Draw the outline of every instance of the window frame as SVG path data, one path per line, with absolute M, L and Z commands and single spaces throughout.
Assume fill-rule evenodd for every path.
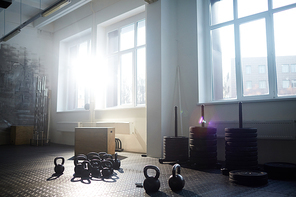
M 228 21 L 217 24 L 211 25 L 211 2 L 208 0 L 204 4 L 200 4 L 199 10 L 204 14 L 198 21 L 198 27 L 204 28 L 204 31 L 198 30 L 200 35 L 206 40 L 197 44 L 206 51 L 201 57 L 199 52 L 198 56 L 202 61 L 204 65 L 209 65 L 206 68 L 199 64 L 198 69 L 207 77 L 203 77 L 199 74 L 199 98 L 198 103 L 214 103 L 240 101 L 253 101 L 281 99 L 295 99 L 296 95 L 278 95 L 277 80 L 277 74 L 275 50 L 273 23 L 273 15 L 276 13 L 293 8 L 296 8 L 296 3 L 276 8 L 272 8 L 272 0 L 268 0 L 268 10 L 263 12 L 239 18 L 238 19 L 237 6 L 237 0 L 233 0 L 233 20 Z M 269 93 L 265 95 L 248 96 L 244 96 L 243 89 L 243 69 L 241 65 L 239 26 L 245 23 L 255 21 L 260 19 L 264 19 L 266 24 L 266 32 L 267 55 L 267 63 L 268 65 L 266 70 L 268 77 L 268 81 L 266 85 L 269 89 Z M 211 31 L 229 25 L 234 25 L 235 55 L 236 93 L 237 97 L 233 99 L 228 99 L 214 100 L 213 89 L 213 76 L 212 53 Z M 201 83 L 203 87 L 200 87 Z
M 91 29 L 87 29 L 83 31 L 67 38 L 60 41 L 59 61 L 58 72 L 58 81 L 57 86 L 58 90 L 57 99 L 57 112 L 70 111 L 82 111 L 86 109 L 78 107 L 78 92 L 76 80 L 70 75 L 73 71 L 70 60 L 70 51 L 72 47 L 77 46 L 82 43 L 87 42 L 88 53 L 90 56 L 92 51 L 91 46 L 92 41 L 91 38 Z M 84 106 L 90 99 L 90 91 L 87 96 L 85 91 L 85 101 Z M 70 102 L 74 102 L 70 105 L 74 105 L 73 109 L 69 107 Z M 69 90 L 71 84 L 74 88 L 74 90 Z M 73 101 L 68 101 L 74 96 L 76 98 L 71 100 Z
M 103 99 L 101 99 L 104 103 L 96 105 L 96 110 L 107 109 L 133 108 L 146 107 L 146 102 L 143 104 L 137 104 L 137 50 L 142 48 L 146 48 L 146 43 L 138 46 L 137 43 L 137 31 L 138 23 L 144 20 L 146 24 L 145 12 L 138 14 L 109 25 L 104 27 L 105 46 L 104 53 L 105 58 L 108 59 L 108 57 L 113 55 L 117 56 L 118 62 L 118 67 L 117 90 L 117 105 L 109 107 L 107 105 L 107 89 L 104 93 Z M 121 86 L 120 82 L 121 80 L 121 66 L 120 57 L 125 54 L 132 52 L 132 75 L 133 77 L 132 81 L 131 104 L 121 104 L 121 94 L 120 96 Z M 120 50 L 120 35 L 121 29 L 131 24 L 134 24 L 134 47 L 128 49 Z M 109 43 L 108 37 L 108 33 L 118 30 L 118 52 L 111 54 L 109 54 L 108 41 Z M 145 98 L 146 96 L 146 81 L 145 83 Z

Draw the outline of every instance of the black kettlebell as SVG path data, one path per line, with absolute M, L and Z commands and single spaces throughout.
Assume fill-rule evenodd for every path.
M 84 160 L 81 165 L 82 165 L 82 170 L 81 177 L 84 178 L 89 178 L 91 170 L 90 167 L 90 162 L 86 160 Z
M 74 169 L 75 175 L 73 176 L 82 176 L 83 168 L 82 163 L 87 160 L 87 157 L 84 155 L 77 155 L 74 159 L 74 165 L 75 165 Z
M 102 170 L 102 175 L 104 178 L 108 178 L 112 176 L 113 174 L 113 166 L 111 162 L 111 161 L 106 160 L 101 162 Z
M 112 169 L 114 169 L 114 163 L 113 156 L 111 154 L 107 154 L 107 153 L 103 155 L 102 158 L 102 159 L 106 161 L 110 161 L 112 165 Z
M 181 167 L 179 164 L 175 164 L 172 169 L 172 174 L 169 179 L 168 184 L 169 182 L 169 187 L 170 187 L 172 191 L 177 191 L 182 190 L 185 184 L 185 180 L 184 179 L 181 175 L 180 173 Z M 176 172 L 177 170 L 177 174 Z
M 108 153 L 104 152 L 99 152 L 98 154 L 101 159 L 103 159 L 103 156 Z
M 153 165 L 146 165 L 144 168 L 144 176 L 147 178 L 144 181 L 143 185 L 146 192 L 147 193 L 153 193 L 158 191 L 160 187 L 160 181 L 158 179 L 160 175 L 160 171 L 158 167 Z M 156 173 L 155 177 L 150 176 L 149 177 L 147 173 L 148 169 L 152 169 L 156 171 Z
M 90 152 L 87 154 L 87 158 L 90 162 L 92 159 L 93 158 L 100 158 L 99 154 L 96 152 Z
M 116 170 L 120 169 L 121 161 L 118 159 L 117 154 L 116 152 L 115 154 L 114 163 L 113 164 L 113 168 Z
M 101 169 L 102 171 L 101 164 L 101 160 L 96 158 L 93 158 L 90 162 L 91 172 L 91 174 L 93 177 L 97 177 L 101 176 Z
M 60 157 L 56 157 L 54 160 L 54 165 L 55 165 L 54 169 L 55 173 L 59 175 L 62 174 L 63 174 L 64 170 L 64 165 L 63 167 L 65 160 L 63 157 L 59 156 Z M 57 160 L 59 159 L 63 160 L 61 162 L 61 164 L 57 164 Z

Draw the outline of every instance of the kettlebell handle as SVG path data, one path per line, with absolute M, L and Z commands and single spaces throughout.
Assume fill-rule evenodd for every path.
M 179 173 L 180 175 L 181 167 L 179 164 L 175 164 L 172 169 L 172 174 L 174 178 L 176 175 L 176 170 L 178 175 Z
M 60 164 L 59 165 L 64 165 L 65 160 L 64 157 L 61 156 L 57 157 L 54 159 L 54 163 L 56 167 L 58 164 L 57 165 L 57 160 L 60 159 L 62 160 L 62 163 Z
M 159 178 L 160 174 L 160 170 L 157 166 L 151 165 L 146 165 L 144 168 L 144 176 L 147 178 L 153 178 L 157 180 Z M 148 176 L 148 172 L 147 174 L 148 169 L 152 169 L 156 171 L 156 173 L 155 177 Z

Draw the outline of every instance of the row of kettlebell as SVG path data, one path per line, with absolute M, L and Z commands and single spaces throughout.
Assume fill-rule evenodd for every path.
M 95 177 L 101 177 L 108 178 L 112 176 L 113 174 L 114 169 L 116 170 L 120 169 L 121 162 L 120 161 L 117 157 L 117 153 L 115 153 L 115 158 L 114 160 L 112 155 L 105 152 L 95 153 L 97 152 L 91 152 L 86 155 L 82 154 L 75 156 L 74 161 L 74 166 L 75 164 L 74 170 L 75 174 L 73 175 L 76 177 L 82 177 L 84 178 L 92 176 Z M 54 160 L 55 167 L 54 170 L 57 175 L 63 174 L 64 170 L 64 166 L 65 159 L 62 157 L 56 157 Z M 61 163 L 57 164 L 57 162 L 60 158 L 61 162 Z
M 114 160 L 112 155 L 105 152 L 95 153 L 97 152 L 91 152 L 86 155 L 81 154 L 76 156 L 74 160 L 74 165 L 75 165 L 74 169 L 75 173 L 74 176 L 77 177 L 87 177 L 91 176 L 96 177 L 101 177 L 108 178 L 112 176 L 115 168 L 117 171 L 120 167 L 120 163 L 121 165 L 120 159 L 119 161 L 117 157 L 117 153 L 115 154 L 115 158 Z
M 158 179 L 160 175 L 160 170 L 157 166 L 151 165 L 146 165 L 144 168 L 144 175 L 146 179 L 144 180 L 143 185 L 146 192 L 147 193 L 153 193 L 158 191 L 160 187 L 160 182 Z M 185 181 L 181 174 L 180 175 L 181 167 L 179 164 L 175 164 L 172 168 L 172 174 L 169 178 L 168 182 L 170 187 L 172 191 L 178 191 L 182 190 L 185 184 Z M 148 172 L 149 169 L 155 170 L 156 173 L 154 177 L 153 176 L 149 176 L 147 172 Z

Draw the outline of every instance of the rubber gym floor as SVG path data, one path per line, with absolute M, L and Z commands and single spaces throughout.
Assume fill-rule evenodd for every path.
M 285 181 L 269 179 L 267 184 L 263 186 L 255 187 L 244 186 L 229 182 L 229 177 L 221 174 L 220 169 L 198 170 L 181 166 L 181 174 L 185 180 L 185 185 L 182 191 L 177 192 L 173 192 L 168 185 L 168 180 L 172 172 L 172 164 L 160 164 L 157 158 L 144 157 L 140 154 L 127 152 L 118 152 L 118 157 L 121 161 L 121 166 L 120 170 L 115 170 L 113 175 L 110 179 L 96 178 L 82 179 L 73 177 L 74 171 L 74 164 L 73 160 L 74 154 L 74 146 L 51 144 L 48 146 L 37 146 L 23 145 L 18 146 L 10 145 L 4 145 L 0 146 L 0 153 L 1 157 L 0 164 L 0 196 L 101 196 L 129 196 L 210 196 L 257 196 L 279 197 L 284 196 L 296 196 L 296 180 Z M 145 165 L 150 164 L 158 166 L 160 170 L 160 188 L 158 192 L 148 195 L 142 187 L 136 187 L 135 183 L 142 183 L 145 179 L 143 171 Z M 65 160 L 64 166 L 66 171 L 60 176 L 54 176 L 54 158 L 58 156 L 63 156 Z M 149 175 L 153 176 L 151 171 Z

